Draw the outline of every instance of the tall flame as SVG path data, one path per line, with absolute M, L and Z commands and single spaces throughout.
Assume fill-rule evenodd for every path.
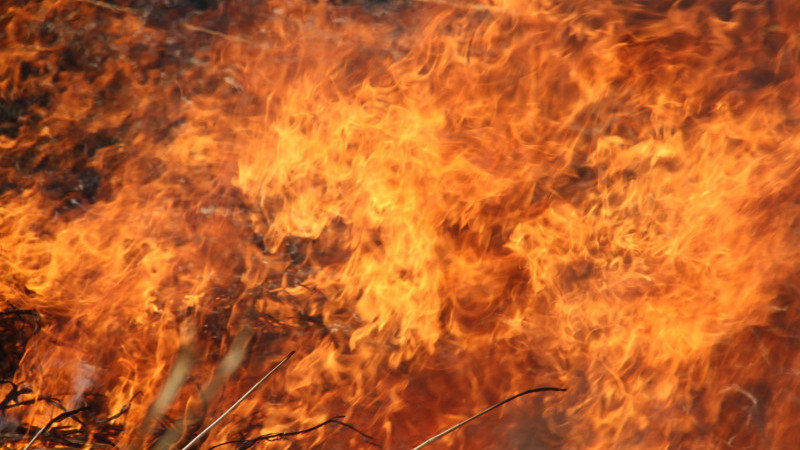
M 42 323 L 14 371 L 3 375 L 43 396 L 59 397 L 67 409 L 89 404 L 95 417 L 107 417 L 131 403 L 130 411 L 118 418 L 121 448 L 152 445 L 183 417 L 186 436 L 217 416 L 291 349 L 297 356 L 212 431 L 203 445 L 307 428 L 338 415 L 388 448 L 407 448 L 504 397 L 540 385 L 564 386 L 568 392 L 521 399 L 443 439 L 453 448 L 791 448 L 800 438 L 800 309 L 800 32 L 800 7 L 794 1 L 485 1 L 474 3 L 426 0 L 346 4 L 292 0 L 196 2 L 132 1 L 122 2 L 45 0 L 12 4 L 2 19 L 0 102 L 0 295 L 5 307 L 37 311 Z M 0 416 L 0 442 L 26 445 L 3 434 L 14 423 L 40 428 L 63 410 L 38 401 Z M 327 426 L 282 447 L 362 448 L 366 441 L 347 427 Z M 165 394 L 176 379 L 174 399 Z

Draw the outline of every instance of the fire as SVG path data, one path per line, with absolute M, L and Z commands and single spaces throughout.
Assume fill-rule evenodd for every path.
M 791 1 L 494 1 L 405 0 L 361 3 L 289 0 L 151 1 L 16 1 L 2 17 L 0 93 L 0 337 L 2 341 L 0 442 L 12 449 L 33 446 L 89 448 L 182 448 L 292 350 L 297 353 L 202 439 L 201 447 L 311 428 L 336 416 L 345 417 L 274 445 L 284 448 L 411 448 L 434 434 L 517 392 L 546 385 L 568 390 L 523 397 L 441 439 L 440 448 L 788 448 L 800 438 L 799 416 L 800 176 L 800 8 Z M 56 424 L 50 419 L 80 409 Z

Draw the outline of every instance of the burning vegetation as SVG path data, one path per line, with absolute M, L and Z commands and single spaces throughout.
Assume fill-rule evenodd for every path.
M 800 4 L 792 0 L 475 0 L 319 1 L 285 0 L 5 0 L 0 17 L 0 441 L 4 448 L 367 448 L 408 449 L 496 403 L 525 392 L 437 441 L 440 448 L 791 448 L 800 438 Z

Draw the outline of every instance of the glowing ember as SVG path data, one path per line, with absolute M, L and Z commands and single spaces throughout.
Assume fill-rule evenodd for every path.
M 0 357 L 0 375 L 12 381 L 0 387 L 0 444 L 23 449 L 38 431 L 36 447 L 128 448 L 184 446 L 293 349 L 295 356 L 208 434 L 200 447 L 311 428 L 337 415 L 346 417 L 290 438 L 300 448 L 364 448 L 371 444 L 349 424 L 387 448 L 405 450 L 505 397 L 538 386 L 567 387 L 567 392 L 522 397 L 437 442 L 440 448 L 791 448 L 800 438 L 800 151 L 800 4 L 792 0 L 508 1 L 473 3 L 440 0 L 348 3 L 292 0 L 115 0 L 14 2 L 0 18 Z

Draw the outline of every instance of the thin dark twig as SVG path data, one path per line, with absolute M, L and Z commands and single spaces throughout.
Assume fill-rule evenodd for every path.
M 10 409 L 21 406 L 28 406 L 40 402 L 46 402 L 55 406 L 65 412 L 66 410 L 57 398 L 42 396 L 30 399 L 21 399 L 21 396 L 31 394 L 33 393 L 32 389 L 25 387 L 21 387 L 12 381 L 3 379 L 0 381 L 0 385 L 6 384 L 11 386 L 11 390 L 6 395 L 4 399 L 0 403 L 0 415 L 4 414 Z
M 519 393 L 503 400 L 451 427 L 426 440 L 412 449 L 413 450 L 418 450 L 430 444 L 440 438 L 463 426 L 473 420 L 519 397 L 533 393 L 548 391 L 565 391 L 567 389 L 551 387 L 543 387 L 541 388 L 530 389 Z
M 64 411 L 49 421 L 44 427 L 36 429 L 36 433 L 25 448 L 28 448 L 41 437 L 48 441 L 72 448 L 82 448 L 86 446 L 88 437 L 91 432 L 77 415 L 82 412 L 91 411 L 91 406 L 86 406 L 73 410 L 67 410 L 56 397 L 39 397 L 33 400 L 21 402 L 17 399 L 15 404 L 5 407 L 8 408 L 22 404 L 31 404 L 35 402 L 44 401 Z M 107 425 L 98 432 L 92 434 L 96 444 L 114 446 L 114 443 L 106 437 L 119 434 L 115 425 Z M 106 419 L 93 420 L 95 424 L 102 424 L 117 418 L 128 411 L 134 398 L 141 393 L 137 393 L 123 408 L 120 412 Z M 54 426 L 54 423 L 70 418 L 80 424 L 80 429 L 75 429 L 65 426 Z M 9 384 L 17 393 L 21 392 L 30 393 L 30 388 L 20 388 L 12 382 L 5 380 L 0 380 L 0 384 Z M 24 433 L 15 438 L 14 440 L 23 440 Z M 95 444 L 91 448 L 96 448 Z
M 32 445 L 36 441 L 40 435 L 46 431 L 54 424 L 61 421 L 74 416 L 80 413 L 85 411 L 89 411 L 90 408 L 86 406 L 72 410 L 66 411 L 58 415 L 52 419 L 43 427 L 39 429 L 29 442 L 24 448 L 23 450 L 28 450 Z
M 63 405 L 59 399 L 54 397 L 40 397 L 36 400 L 40 400 L 45 402 L 62 410 L 62 411 L 67 412 L 67 408 Z
M 105 419 L 101 419 L 94 421 L 99 424 L 102 423 L 106 423 L 111 421 L 123 415 L 128 412 L 131 406 L 134 399 L 138 396 L 142 394 L 141 392 L 136 392 L 126 404 L 121 408 L 119 412 Z
M 265 381 L 284 364 L 294 355 L 295 351 L 291 351 L 285 358 L 278 363 L 263 377 L 258 381 L 246 392 L 230 407 L 186 445 L 181 450 L 187 450 L 202 439 L 205 435 L 225 417 L 231 412 Z
M 6 410 L 16 406 L 33 404 L 36 400 L 31 399 L 27 400 L 21 400 L 20 396 L 32 393 L 31 388 L 20 388 L 15 382 L 8 380 L 0 380 L 0 385 L 7 384 L 11 386 L 11 390 L 6 395 L 4 399 L 0 403 L 0 412 L 5 412 Z
M 374 438 L 362 432 L 352 425 L 340 420 L 345 416 L 335 416 L 321 423 L 306 429 L 297 431 L 273 433 L 256 437 L 252 439 L 239 440 L 229 441 L 214 445 L 209 450 L 226 445 L 233 444 L 241 444 L 236 450 L 244 450 L 250 448 L 260 441 L 276 441 L 288 437 L 312 432 L 328 424 L 337 424 L 350 429 L 362 436 L 367 443 L 380 448 L 381 446 L 375 442 Z

